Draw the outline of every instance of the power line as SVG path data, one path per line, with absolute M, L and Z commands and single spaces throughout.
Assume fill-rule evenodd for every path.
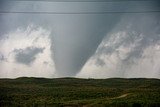
M 129 12 L 125 11 L 111 11 L 97 12 L 45 12 L 39 11 L 35 12 L 27 11 L 21 11 L 23 12 L 19 11 L 0 11 L 0 14 L 132 14 L 136 13 L 134 14 L 139 13 L 160 13 L 160 10 L 152 10 L 150 11 L 127 11 Z
M 39 2 L 132 2 L 137 1 L 135 2 L 142 1 L 158 1 L 156 0 L 91 0 L 85 1 L 87 0 L 80 0 L 82 1 L 78 0 L 80 1 L 70 0 L 4 0 L 7 1 L 18 1 L 22 2 L 27 1 L 32 2 L 30 1 Z

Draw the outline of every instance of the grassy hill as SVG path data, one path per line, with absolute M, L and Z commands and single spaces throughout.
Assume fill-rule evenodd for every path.
M 53 79 L 37 78 L 33 78 L 21 77 L 23 78 L 11 79 L 0 79 L 0 107 L 56 107 L 160 107 L 160 80 L 158 79 L 123 79 L 119 78 L 105 79 L 89 79 L 67 78 L 59 78 Z

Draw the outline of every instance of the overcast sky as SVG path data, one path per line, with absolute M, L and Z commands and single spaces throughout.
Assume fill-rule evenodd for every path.
M 16 0 L 2 0 L 0 3 L 0 78 L 13 78 L 25 76 L 32 77 L 45 77 L 49 78 L 60 77 L 69 77 L 67 76 L 86 78 L 109 78 L 113 77 L 132 78 L 137 78 L 141 77 L 150 78 L 160 78 L 160 12 L 154 12 L 156 11 L 160 11 L 160 4 L 159 0 L 144 0 L 140 1 L 134 0 L 130 1 L 125 0 L 121 1 L 117 0 L 115 2 L 108 0 L 109 2 L 51 2 L 55 0 L 40 1 L 26 0 L 22 1 Z M 32 12 L 38 12 L 36 13 L 30 13 Z M 115 12 L 121 12 L 119 13 L 113 13 Z M 62 0 L 66 1 L 70 0 Z M 15 13 L 20 12 L 22 13 Z

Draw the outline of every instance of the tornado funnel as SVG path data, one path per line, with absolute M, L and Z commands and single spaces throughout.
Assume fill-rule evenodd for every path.
M 53 45 L 52 49 L 54 53 L 53 59 L 54 59 L 57 72 L 58 76 L 65 77 L 71 76 L 75 76 L 81 69 L 86 62 L 95 52 L 98 46 L 101 42 L 104 37 L 109 32 L 113 29 L 117 22 L 120 18 L 120 14 L 106 14 L 102 12 L 108 9 L 113 8 L 111 5 L 109 7 L 105 6 L 107 5 L 93 4 L 92 3 L 85 6 L 91 10 L 84 11 L 79 13 L 71 14 L 59 15 L 55 17 L 59 17 L 57 21 L 56 20 L 54 30 L 52 33 L 52 39 Z M 78 6 L 81 9 L 84 5 L 82 4 Z M 98 13 L 93 13 L 89 11 L 95 11 Z M 102 7 L 99 6 L 104 6 Z M 95 7 L 100 7 L 98 8 Z

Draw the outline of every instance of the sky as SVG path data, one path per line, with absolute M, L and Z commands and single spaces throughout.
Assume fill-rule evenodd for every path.
M 42 0 L 38 1 L 30 0 L 1 0 L 0 3 L 0 78 L 34 77 L 43 77 L 48 78 L 67 77 L 90 78 L 112 78 L 116 77 L 125 78 L 160 78 L 160 12 L 154 12 L 156 11 L 160 11 L 160 4 L 159 0 L 142 0 L 138 1 L 136 0 L 121 0 L 123 1 L 115 0 L 116 1 L 104 0 L 98 3 L 98 0 L 89 0 L 88 2 L 80 0 L 71 1 L 67 0 L 62 0 L 58 2 L 54 0 Z

